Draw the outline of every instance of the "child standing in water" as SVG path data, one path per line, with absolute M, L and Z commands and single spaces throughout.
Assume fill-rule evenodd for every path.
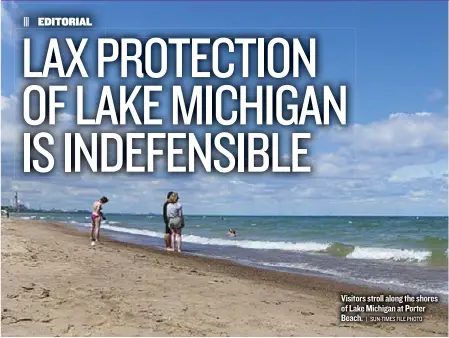
M 93 211 L 91 215 L 91 220 L 92 224 L 91 231 L 91 245 L 95 245 L 99 241 L 100 229 L 101 220 L 105 218 L 102 212 L 102 206 L 106 203 L 108 202 L 108 198 L 104 196 L 98 200 L 94 202 L 93 207 Z
M 168 200 L 169 204 L 167 206 L 167 212 L 168 222 L 171 233 L 171 247 L 173 251 L 175 248 L 175 241 L 177 245 L 177 251 L 181 253 L 181 238 L 182 234 L 181 231 L 184 226 L 184 218 L 181 204 L 179 201 L 179 196 L 177 192 L 173 192 Z

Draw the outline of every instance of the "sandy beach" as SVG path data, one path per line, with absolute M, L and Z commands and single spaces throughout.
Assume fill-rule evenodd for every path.
M 368 294 L 374 291 L 361 287 L 337 283 L 329 280 L 247 267 L 224 261 L 169 252 L 141 246 L 122 243 L 103 237 L 102 243 L 94 248 L 90 246 L 88 232 L 70 228 L 61 224 L 37 221 L 2 220 L 2 336 L 9 336 L 386 336 L 447 336 L 447 308 L 445 304 L 429 306 L 423 323 L 352 324 L 339 322 L 340 293 Z

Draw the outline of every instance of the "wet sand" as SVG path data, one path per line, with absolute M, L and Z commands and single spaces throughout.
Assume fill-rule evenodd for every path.
M 192 256 L 114 241 L 103 237 L 101 245 L 90 247 L 88 231 L 80 231 L 58 223 L 2 219 L 2 336 L 447 336 L 447 305 L 429 306 L 423 323 L 339 323 L 340 293 L 369 294 L 378 291 L 325 279 L 264 270 L 243 266 L 227 261 Z

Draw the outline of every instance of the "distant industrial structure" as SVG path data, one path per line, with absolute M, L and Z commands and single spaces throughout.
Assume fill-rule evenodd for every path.
M 1 205 L 2 213 L 8 211 L 8 212 L 37 213 L 47 212 L 62 213 L 78 213 L 89 214 L 91 210 L 83 210 L 79 209 L 65 210 L 57 209 L 53 208 L 49 209 L 42 209 L 40 202 L 38 209 L 31 208 L 29 203 L 22 204 L 19 198 L 19 191 L 13 191 L 13 198 L 9 200 L 8 205 Z
M 21 204 L 19 199 L 19 195 L 18 191 L 14 191 L 13 194 L 13 198 L 9 201 L 9 205 L 2 205 L 1 208 L 3 210 L 8 210 L 9 212 L 13 212 L 28 211 L 28 209 L 25 205 Z
M 14 210 L 17 212 L 21 211 L 20 210 L 20 206 L 18 197 L 18 193 L 16 190 L 14 193 Z

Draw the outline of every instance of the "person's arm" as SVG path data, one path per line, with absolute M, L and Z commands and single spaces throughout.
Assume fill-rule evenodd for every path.
M 164 203 L 163 208 L 163 218 L 165 223 L 168 223 L 167 210 L 167 203 Z
M 181 203 L 178 202 L 177 204 L 178 214 L 180 217 L 183 217 L 183 211 Z
M 103 205 L 102 203 L 98 203 L 98 215 L 103 219 L 101 220 L 106 220 L 106 217 L 105 217 L 102 209 Z
M 185 219 L 183 213 L 183 211 L 181 203 L 178 202 L 177 208 L 178 210 L 178 214 L 180 218 L 181 216 L 181 227 L 182 229 L 185 225 Z

